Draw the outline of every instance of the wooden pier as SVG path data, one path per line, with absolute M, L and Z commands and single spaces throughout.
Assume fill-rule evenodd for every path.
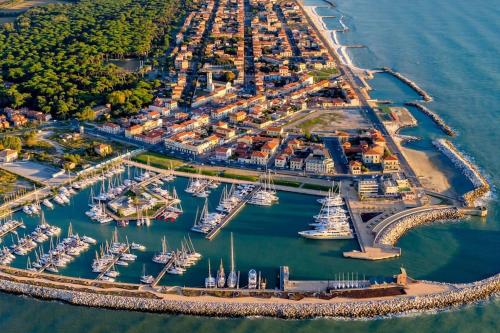
M 106 267 L 97 277 L 96 280 L 100 280 L 116 263 L 120 258 L 122 254 L 126 253 L 129 249 L 131 247 L 127 244 L 123 250 L 120 253 L 113 256 L 113 259 Z
M 168 260 L 168 261 L 164 266 L 163 268 L 159 273 L 151 284 L 151 287 L 155 287 L 160 281 L 164 276 L 169 269 L 171 268 L 174 263 L 174 259 L 172 256 L 172 258 Z
M 220 223 L 205 236 L 206 239 L 211 240 L 220 232 L 220 230 L 230 222 L 230 220 L 238 214 L 250 199 L 256 191 L 257 191 L 261 188 L 260 186 L 256 186 L 245 198 L 243 198 L 241 202 L 227 215 L 222 219 L 221 223 Z
M 17 222 L 12 226 L 6 230 L 0 232 L 0 239 L 2 238 L 11 232 L 15 231 L 15 230 L 23 225 L 23 223 L 19 221 L 15 221 Z

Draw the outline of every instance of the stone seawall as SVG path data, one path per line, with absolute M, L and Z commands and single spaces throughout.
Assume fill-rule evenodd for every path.
M 183 300 L 169 300 L 167 295 L 162 299 L 157 299 L 111 295 L 104 295 L 98 293 L 64 290 L 48 287 L 31 285 L 25 282 L 19 282 L 8 280 L 0 280 L 0 291 L 21 294 L 43 299 L 58 300 L 77 305 L 115 309 L 126 310 L 208 316 L 228 317 L 264 316 L 291 319 L 301 319 L 319 317 L 369 318 L 407 313 L 411 312 L 435 310 L 458 306 L 486 299 L 500 291 L 500 273 L 492 277 L 474 283 L 458 285 L 449 285 L 450 291 L 415 297 L 403 296 L 385 299 L 363 301 L 329 302 L 328 301 L 295 303 L 286 302 L 261 302 L 257 300 L 250 302 L 239 302 L 235 301 L 227 302 L 219 301 L 215 302 L 192 299 L 187 297 Z
M 476 166 L 461 154 L 461 153 L 450 141 L 443 139 L 438 139 L 432 142 L 438 149 L 452 161 L 473 184 L 475 188 L 471 191 L 468 192 L 463 195 L 463 199 L 466 205 L 470 207 L 475 206 L 476 201 L 482 198 L 490 191 L 490 187 L 486 179 L 481 174 Z
M 436 221 L 442 220 L 459 219 L 464 217 L 464 214 L 457 208 L 451 207 L 453 208 L 442 208 L 413 214 L 402 218 L 384 229 L 376 236 L 375 243 L 379 245 L 394 246 L 397 242 L 406 232 L 415 227 L 423 224 L 427 224 Z

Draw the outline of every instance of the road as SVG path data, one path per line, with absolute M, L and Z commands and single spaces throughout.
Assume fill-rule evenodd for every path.
M 311 27 L 315 32 L 335 61 L 340 73 L 352 87 L 355 91 L 359 99 L 361 105 L 359 108 L 361 112 L 367 116 L 369 120 L 373 123 L 375 128 L 381 131 L 386 140 L 387 147 L 398 157 L 401 168 L 407 177 L 413 184 L 416 187 L 423 187 L 419 179 L 402 153 L 392 137 L 376 114 L 374 109 L 369 104 L 363 92 L 360 87 L 359 80 L 353 72 L 351 68 L 343 64 L 339 59 L 335 51 L 330 44 L 309 17 L 305 11 L 300 1 L 296 1 L 306 19 Z

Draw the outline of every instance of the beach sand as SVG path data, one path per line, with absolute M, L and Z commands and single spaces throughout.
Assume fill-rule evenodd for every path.
M 441 154 L 438 152 L 428 153 L 404 147 L 400 147 L 403 153 L 417 175 L 421 180 L 423 186 L 428 189 L 438 192 L 451 195 L 455 193 L 454 192 L 448 179 L 445 173 L 436 166 L 432 161 L 432 156 Z

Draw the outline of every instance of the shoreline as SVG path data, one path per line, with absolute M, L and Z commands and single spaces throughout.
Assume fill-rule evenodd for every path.
M 319 6 L 309 6 L 305 5 L 299 0 L 300 5 L 303 9 L 306 14 L 312 22 L 325 39 L 325 40 L 329 42 L 330 46 L 333 50 L 342 64 L 348 67 L 353 71 L 358 73 L 363 72 L 368 72 L 368 70 L 355 66 L 347 51 L 347 47 L 343 45 L 339 42 L 337 34 L 338 30 L 332 29 L 328 29 L 322 17 L 318 14 L 316 10 Z M 343 27 L 345 27 L 344 23 L 340 20 Z

